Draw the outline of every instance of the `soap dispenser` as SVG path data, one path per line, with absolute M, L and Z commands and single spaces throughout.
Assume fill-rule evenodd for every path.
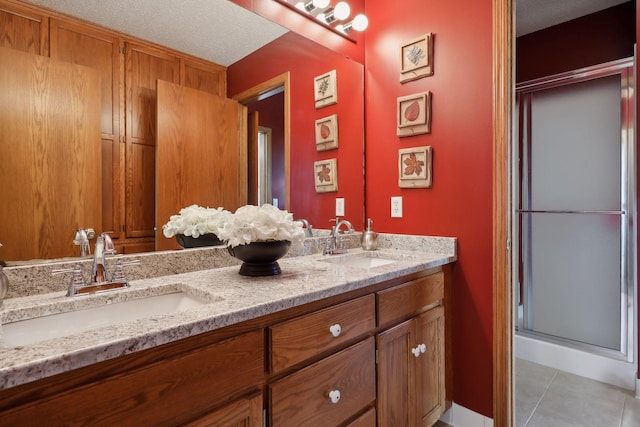
M 367 221 L 367 227 L 366 231 L 362 234 L 362 249 L 370 251 L 377 249 L 377 234 L 371 229 L 371 225 L 373 222 L 373 220 L 369 218 Z

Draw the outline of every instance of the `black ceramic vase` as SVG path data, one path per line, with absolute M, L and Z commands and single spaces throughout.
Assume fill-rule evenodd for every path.
M 178 234 L 175 236 L 178 243 L 181 247 L 185 248 L 192 248 L 214 246 L 219 246 L 224 245 L 224 242 L 220 240 L 216 234 L 211 233 L 207 233 L 195 238 L 191 236 L 187 236 L 182 234 Z
M 236 258 L 243 261 L 239 271 L 239 275 L 251 276 L 255 277 L 260 276 L 269 276 L 282 274 L 277 260 L 286 255 L 291 245 L 291 241 L 259 241 L 228 248 L 229 253 Z

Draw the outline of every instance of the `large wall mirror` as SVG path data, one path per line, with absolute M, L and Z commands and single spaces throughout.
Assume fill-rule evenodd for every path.
M 336 198 L 345 198 L 345 215 L 359 230 L 364 222 L 364 172 L 363 100 L 364 96 L 363 65 L 300 35 L 282 28 L 281 35 L 273 31 L 273 23 L 231 2 L 224 1 L 226 10 L 230 5 L 236 14 L 248 14 L 257 24 L 251 25 L 250 32 L 259 34 L 262 27 L 266 32 L 263 39 L 271 41 L 252 52 L 243 51 L 243 57 L 227 64 L 227 97 L 232 98 L 266 82 L 288 75 L 288 92 L 275 89 L 273 99 L 256 103 L 246 102 L 249 111 L 263 109 L 260 115 L 270 122 L 260 128 L 271 128 L 273 140 L 271 166 L 273 170 L 270 200 L 278 199 L 278 207 L 289 209 L 296 218 L 305 218 L 316 228 L 329 228 L 335 215 Z M 208 1 L 194 1 L 187 4 L 164 1 L 126 2 L 33 0 L 28 3 L 100 25 L 145 40 L 211 61 L 204 53 L 213 46 L 219 46 L 221 41 L 198 37 L 197 27 L 207 16 L 216 15 L 216 19 L 226 19 L 209 10 L 214 6 Z M 314 102 L 314 78 L 336 69 L 338 103 L 317 109 Z M 334 192 L 317 192 L 314 186 L 314 162 L 337 159 L 338 190 Z M 4 211 L 0 210 L 0 241 L 4 246 L 0 251 L 0 260 L 21 264 L 75 256 L 80 249 L 72 245 L 69 250 L 43 257 L 12 258 L 7 256 L 5 249 L 12 246 L 11 233 L 4 233 Z M 322 151 L 317 149 L 315 132 L 316 121 L 333 115 L 337 116 L 338 148 Z M 86 226 L 73 221 L 72 212 L 47 212 L 53 217 L 67 216 L 66 227 L 56 227 L 53 239 L 72 242 L 76 228 Z M 119 13 L 136 15 L 139 26 L 148 30 L 137 35 L 132 30 L 118 27 Z M 193 21 L 193 33 L 186 27 L 171 28 L 180 21 L 172 18 L 187 13 L 181 8 L 190 8 L 190 14 L 203 18 Z M 246 49 L 243 38 L 228 32 L 222 43 L 229 46 L 239 43 L 238 50 Z M 171 46 L 164 38 L 168 34 L 180 34 L 182 46 Z M 14 192 L 27 199 L 33 199 L 34 194 L 26 189 Z M 3 151 L 3 162 L 10 162 L 13 150 Z M 246 32 L 247 28 L 235 25 L 238 34 Z M 162 13 L 153 12 L 144 8 L 167 9 Z M 273 123 L 280 122 L 289 129 L 278 129 Z M 76 11 L 82 3 L 85 15 Z M 27 2 L 9 1 L 19 6 Z M 41 34 L 41 40 L 47 40 L 47 34 Z M 111 230 L 95 227 L 98 232 Z M 94 193 L 90 203 L 96 205 Z M 154 224 L 158 229 L 164 224 Z M 65 192 L 62 188 L 53 192 Z

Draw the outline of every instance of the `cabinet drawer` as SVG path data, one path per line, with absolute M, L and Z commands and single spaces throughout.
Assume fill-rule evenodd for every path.
M 350 423 L 345 426 L 347 427 L 376 427 L 376 412 L 374 408 L 370 408 L 369 410 Z
M 375 300 L 373 294 L 326 309 L 322 310 L 275 325 L 270 328 L 271 356 L 271 372 L 278 372 L 284 369 L 367 333 L 375 328 Z
M 264 377 L 264 333 L 262 329 L 220 342 L 215 343 L 183 355 L 154 363 L 131 372 L 106 378 L 47 399 L 40 400 L 9 411 L 0 412 L 0 425 L 21 425 L 27 420 L 34 425 L 48 425 L 53 420 L 60 425 L 121 426 L 172 426 L 181 425 L 208 410 L 217 403 L 222 403 L 235 393 L 260 387 Z
M 399 321 L 416 314 L 420 313 L 425 307 L 440 301 L 444 298 L 444 273 L 440 272 L 435 274 L 424 277 L 381 291 L 377 293 L 378 315 L 378 322 L 379 326 L 388 324 L 394 321 Z
M 284 426 L 322 426 L 337 425 L 345 421 L 374 401 L 376 397 L 375 386 L 375 351 L 374 338 L 371 337 L 355 345 L 326 358 L 270 385 L 270 399 L 272 423 L 273 427 Z M 339 398 L 335 404 L 330 398 L 330 393 L 339 391 Z M 333 393 L 334 399 L 337 393 Z

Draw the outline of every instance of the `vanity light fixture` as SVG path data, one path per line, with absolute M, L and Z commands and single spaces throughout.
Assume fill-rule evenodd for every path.
M 347 23 L 343 25 L 337 25 L 335 28 L 347 34 L 354 30 L 357 31 L 364 31 L 368 26 L 368 18 L 363 14 L 357 14 L 352 21 Z
M 357 14 L 350 22 L 345 22 L 351 14 L 351 8 L 347 1 L 342 0 L 274 0 L 287 6 L 302 15 L 346 38 L 355 42 L 355 39 L 348 34 L 353 31 L 364 31 L 368 25 L 368 18 L 362 13 Z M 338 1 L 333 6 L 332 1 Z
M 350 8 L 349 4 L 344 1 L 340 1 L 342 2 L 337 3 L 333 9 L 329 9 L 324 15 L 324 19 L 327 24 L 330 24 L 337 20 L 344 20 L 348 18 L 350 14 Z

